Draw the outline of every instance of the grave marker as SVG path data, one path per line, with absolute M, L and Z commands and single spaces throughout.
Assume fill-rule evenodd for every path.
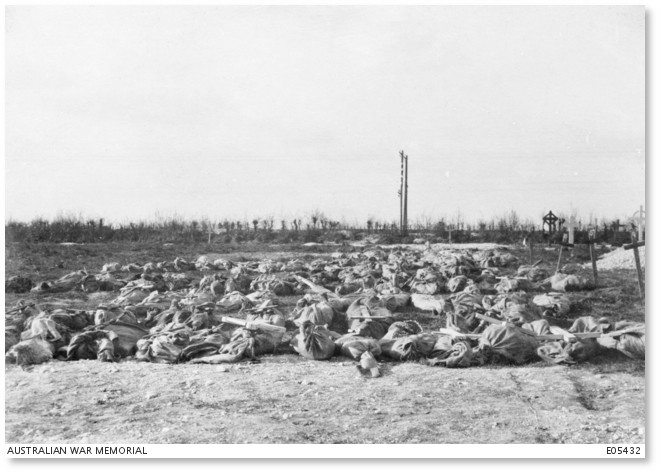
M 638 239 L 643 241 L 645 234 L 645 215 L 646 213 L 643 206 L 641 204 L 639 210 L 634 213 L 632 219 L 638 233 Z
M 571 245 L 575 244 L 574 243 L 575 230 L 577 223 L 575 220 L 574 216 L 571 216 L 568 223 L 568 243 Z
M 592 266 L 594 278 L 594 287 L 598 287 L 598 278 L 596 257 L 595 246 L 596 229 L 592 228 L 588 230 L 589 242 L 589 247 Z
M 638 241 L 634 232 L 631 232 L 631 244 L 623 245 L 624 250 L 632 249 L 634 253 L 636 267 L 637 271 L 640 296 L 643 300 L 645 297 L 645 290 L 644 277 L 642 272 L 640 259 L 638 247 L 645 246 L 645 240 Z
M 575 244 L 572 244 L 568 243 L 568 235 L 564 234 L 562 238 L 562 241 L 560 247 L 556 270 L 555 275 L 559 272 L 560 268 L 562 255 L 564 247 L 565 248 L 573 248 Z

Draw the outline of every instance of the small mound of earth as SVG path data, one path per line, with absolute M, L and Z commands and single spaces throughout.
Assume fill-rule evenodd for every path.
M 621 247 L 600 257 L 597 264 L 599 269 L 607 270 L 614 269 L 636 269 L 634 254 L 633 250 L 625 250 Z M 639 251 L 641 266 L 645 267 L 645 247 L 638 247 Z M 590 266 L 591 262 L 586 265 Z

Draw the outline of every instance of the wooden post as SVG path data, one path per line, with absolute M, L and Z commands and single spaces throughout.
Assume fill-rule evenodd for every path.
M 564 245 L 562 245 L 564 244 L 560 245 L 559 255 L 557 263 L 557 265 L 555 273 L 556 274 L 559 272 L 561 261 L 562 254 Z
M 644 301 L 645 295 L 645 288 L 644 277 L 642 271 L 638 247 L 645 246 L 645 241 L 636 241 L 634 232 L 631 236 L 631 244 L 623 245 L 624 250 L 632 249 L 634 253 L 636 268 L 638 277 L 638 281 L 640 296 Z
M 594 287 L 598 288 L 598 278 L 597 267 L 595 247 L 595 229 L 589 229 L 589 247 L 592 266 L 594 278 Z
M 407 235 L 408 230 L 407 213 L 408 183 L 407 185 L 408 173 L 408 157 L 403 150 L 400 151 L 401 165 L 401 183 L 399 192 L 400 200 L 400 231 L 402 235 Z
M 559 272 L 560 268 L 563 249 L 564 247 L 569 248 L 573 248 L 574 246 L 573 244 L 569 244 L 567 241 L 567 235 L 565 234 L 562 240 L 559 253 L 555 275 Z
M 401 173 L 399 194 L 400 202 L 400 212 L 399 229 L 401 234 L 404 234 L 404 210 L 403 212 L 404 206 L 403 202 L 404 196 L 404 151 L 400 151 L 401 165 Z
M 404 235 L 408 235 L 408 218 L 407 220 L 408 214 L 407 210 L 408 198 L 408 157 L 406 154 L 405 159 L 405 168 L 404 191 Z
M 529 245 L 529 257 L 530 265 L 532 265 L 534 260 L 533 257 L 533 243 L 534 245 L 533 238 L 533 232 L 530 232 L 528 239 Z

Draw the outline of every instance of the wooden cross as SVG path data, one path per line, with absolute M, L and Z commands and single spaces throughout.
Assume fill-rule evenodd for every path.
M 633 214 L 633 218 L 632 219 L 636 227 L 638 234 L 638 239 L 644 239 L 645 223 L 645 213 L 644 207 L 640 205 L 639 210 Z
M 634 253 L 636 267 L 637 271 L 640 296 L 643 300 L 645 297 L 645 290 L 644 277 L 642 273 L 640 258 L 638 248 L 645 245 L 645 241 L 636 241 L 636 236 L 634 232 L 631 235 L 631 243 L 629 244 L 623 245 L 624 250 L 632 249 Z

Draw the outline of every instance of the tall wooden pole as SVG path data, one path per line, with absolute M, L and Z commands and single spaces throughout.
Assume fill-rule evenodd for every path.
M 399 230 L 402 235 L 404 232 L 404 202 L 404 152 L 400 150 L 401 164 L 401 174 L 399 195 L 400 199 L 400 213 Z
M 407 211 L 408 201 L 408 157 L 409 156 L 405 155 L 404 160 L 405 164 L 404 187 L 404 201 L 403 206 L 404 204 L 403 215 L 404 235 L 408 235 L 408 218 L 407 220 L 408 215 Z

